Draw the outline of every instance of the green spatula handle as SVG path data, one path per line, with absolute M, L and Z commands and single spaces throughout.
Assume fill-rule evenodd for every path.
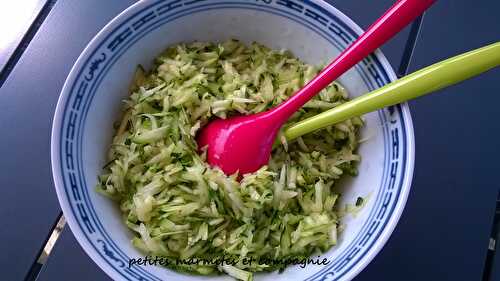
M 354 117 L 386 107 L 419 97 L 470 78 L 500 65 L 500 41 L 493 44 L 459 55 L 422 69 L 373 91 L 320 114 L 297 123 L 285 130 L 285 135 L 288 140 L 293 139 L 316 130 L 345 120 Z

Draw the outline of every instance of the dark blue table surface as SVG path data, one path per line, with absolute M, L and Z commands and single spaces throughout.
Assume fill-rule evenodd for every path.
M 481 76 L 410 103 L 415 128 L 416 150 L 415 174 L 411 193 L 404 213 L 395 231 L 382 251 L 355 280 L 482 280 L 495 210 L 496 199 L 500 186 L 497 179 L 497 159 L 500 159 L 498 109 L 500 102 L 500 71 L 496 69 Z M 0 213 L 3 223 L 0 233 L 0 248 L 6 253 L 0 256 L 3 273 L 1 280 L 23 280 L 32 266 L 52 229 L 60 211 L 55 194 L 50 169 L 50 130 L 52 117 L 61 87 L 72 65 L 87 43 L 108 21 L 135 1 L 129 0 L 59 0 L 49 2 L 31 29 L 21 42 L 23 48 L 13 54 L 19 56 L 9 64 L 9 70 L 0 89 L 0 156 L 0 186 L 4 187 L 0 201 Z M 500 8 L 500 0 L 440 0 L 426 15 L 421 35 L 410 68 L 416 70 L 437 61 L 500 39 L 500 19 L 496 13 Z M 38 278 L 42 280 L 110 280 L 86 255 L 66 226 Z M 389 0 L 339 0 L 329 1 L 365 28 L 393 2 Z M 393 66 L 397 70 L 408 33 L 408 29 L 382 48 Z M 500 280 L 500 258 L 494 258 L 491 278 L 484 280 Z

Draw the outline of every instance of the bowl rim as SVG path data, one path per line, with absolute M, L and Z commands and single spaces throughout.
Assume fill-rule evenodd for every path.
M 59 140 L 61 136 L 59 128 L 63 125 L 63 113 L 66 104 L 71 95 L 71 86 L 77 80 L 79 71 L 84 65 L 86 60 L 90 57 L 92 52 L 107 34 L 116 26 L 133 14 L 152 3 L 163 0 L 143 0 L 135 3 L 128 7 L 117 15 L 102 28 L 89 42 L 82 51 L 72 67 L 66 79 L 59 96 L 53 118 L 51 134 L 51 167 L 55 189 L 60 206 L 71 230 L 79 244 L 90 258 L 109 276 L 113 278 L 120 277 L 114 268 L 105 263 L 97 263 L 102 259 L 92 247 L 91 242 L 84 238 L 83 231 L 78 224 L 66 198 L 62 172 L 59 168 L 60 150 Z M 367 251 L 365 257 L 359 260 L 344 276 L 345 280 L 350 280 L 359 274 L 374 258 L 384 247 L 395 228 L 405 208 L 408 197 L 410 193 L 413 178 L 415 159 L 415 141 L 413 124 L 408 103 L 400 103 L 403 120 L 402 126 L 406 129 L 406 165 L 402 180 L 402 185 L 400 197 L 394 208 L 394 213 L 389 218 L 379 237 Z M 305 0 L 321 7 L 334 14 L 357 34 L 363 34 L 363 29 L 341 11 L 331 4 L 321 0 Z M 377 49 L 373 54 L 378 58 L 390 81 L 395 81 L 397 77 L 391 65 L 381 50 Z

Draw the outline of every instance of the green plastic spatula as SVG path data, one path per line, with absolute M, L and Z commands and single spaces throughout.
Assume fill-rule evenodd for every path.
M 369 93 L 354 99 L 339 106 L 312 117 L 299 122 L 286 129 L 284 134 L 287 140 L 291 140 L 298 137 L 324 127 L 343 121 L 352 117 L 357 116 L 419 97 L 462 81 L 482 73 L 500 65 L 500 41 L 493 44 L 459 55 L 440 62 L 415 72 Z

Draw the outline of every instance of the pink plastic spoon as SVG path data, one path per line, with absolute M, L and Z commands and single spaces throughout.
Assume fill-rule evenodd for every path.
M 268 163 L 273 144 L 279 130 L 289 117 L 324 88 L 391 38 L 433 4 L 437 0 L 399 0 L 360 37 L 354 42 L 312 80 L 294 95 L 278 106 L 265 112 L 243 116 L 237 116 L 225 119 L 217 119 L 210 122 L 202 129 L 198 136 L 198 146 L 202 148 L 208 145 L 207 152 L 207 160 L 210 165 L 220 167 L 228 176 L 237 172 L 241 175 L 255 171 Z

